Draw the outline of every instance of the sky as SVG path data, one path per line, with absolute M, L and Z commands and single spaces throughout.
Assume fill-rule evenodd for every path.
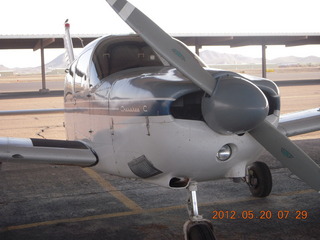
M 266 1 L 250 0 L 133 0 L 129 1 L 142 11 L 168 33 L 278 33 L 285 33 L 320 32 L 318 16 L 320 3 L 316 0 L 293 1 L 289 0 L 270 0 Z M 1 0 L 0 29 L 0 35 L 41 34 L 64 34 L 64 22 L 67 18 L 71 24 L 71 34 L 106 34 L 129 33 L 133 32 L 109 6 L 105 0 L 92 0 L 88 1 L 62 0 L 49 1 L 45 0 Z M 31 50 L 0 50 L 0 64 L 10 67 L 40 66 L 40 51 L 35 52 Z M 293 55 L 304 57 L 312 55 L 320 56 L 320 45 L 314 45 L 303 47 L 292 47 L 288 48 L 269 46 L 266 58 L 271 59 L 276 57 Z M 215 47 L 216 52 L 236 53 L 252 57 L 261 57 L 261 47 L 241 47 L 237 48 L 221 47 Z M 45 49 L 45 56 L 46 62 L 50 61 L 65 50 L 51 50 Z

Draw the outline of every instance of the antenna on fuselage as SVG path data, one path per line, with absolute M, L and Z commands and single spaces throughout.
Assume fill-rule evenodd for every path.
M 72 39 L 70 33 L 70 24 L 68 23 L 68 19 L 66 19 L 65 24 L 65 29 L 64 42 L 64 46 L 66 50 L 66 56 L 68 64 L 69 65 L 73 62 L 75 58 L 74 55 Z

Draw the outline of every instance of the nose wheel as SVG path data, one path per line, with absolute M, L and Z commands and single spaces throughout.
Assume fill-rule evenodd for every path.
M 189 222 L 187 225 L 187 227 L 185 235 L 185 239 L 188 240 L 214 240 L 216 239 L 213 232 L 213 228 L 211 223 L 204 220 L 203 220 L 199 222 Z
M 184 225 L 184 232 L 185 240 L 214 240 L 216 239 L 214 235 L 212 223 L 208 220 L 204 219 L 200 214 L 199 216 L 198 208 L 196 192 L 197 190 L 197 183 L 195 182 L 191 182 L 188 188 L 189 194 L 188 202 L 187 203 L 187 207 L 189 215 L 189 219 Z
M 263 162 L 254 162 L 248 169 L 248 173 L 246 177 L 246 181 L 249 187 L 249 189 L 251 193 L 254 197 L 261 197 L 259 198 L 267 197 L 270 193 L 272 189 L 272 178 L 270 170 L 268 166 Z

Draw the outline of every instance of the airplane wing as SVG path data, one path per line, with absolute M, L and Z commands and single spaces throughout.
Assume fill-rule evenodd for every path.
M 40 163 L 62 165 L 68 165 L 86 167 L 95 166 L 98 162 L 98 156 L 87 144 L 81 141 L 52 140 L 46 139 L 24 138 L 14 138 L 2 137 L 0 140 L 0 167 L 2 162 L 11 162 L 34 163 Z M 0 116 L 16 115 L 45 114 L 64 113 L 66 109 L 30 109 L 26 110 L 22 110 L 0 111 Z M 70 25 L 66 19 L 65 26 L 65 31 L 64 42 L 69 62 L 69 64 L 74 61 L 74 57 L 72 40 L 69 29 Z
M 286 135 L 287 137 L 294 136 L 311 132 L 318 131 L 320 130 L 320 108 L 316 108 L 314 109 L 306 110 L 304 111 L 286 114 L 280 117 L 280 119 L 278 129 Z
M 88 145 L 83 142 L 79 141 L 53 140 L 46 139 L 24 138 L 14 138 L 2 137 L 0 140 L 0 162 L 38 163 L 60 165 L 68 165 L 84 167 L 88 167 L 96 165 L 98 162 L 98 157 L 94 151 Z M 15 115 L 42 114 L 52 114 L 65 112 L 65 109 L 29 109 L 27 110 L 22 110 L 0 111 L 0 116 Z
M 0 111 L 0 116 L 17 115 L 25 115 L 42 114 L 47 114 L 64 113 L 65 111 L 65 109 L 27 109 L 25 110 L 14 110 Z
M 0 162 L 9 162 L 32 163 L 39 163 L 61 165 L 68 165 L 84 167 L 90 167 L 96 165 L 98 162 L 98 157 L 92 149 L 88 145 L 83 142 L 79 141 L 53 140 L 44 139 L 26 138 L 10 138 L 6 137 L 4 138 L 0 138 Z

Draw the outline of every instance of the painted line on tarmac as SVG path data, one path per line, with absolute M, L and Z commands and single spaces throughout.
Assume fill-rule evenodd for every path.
M 0 232 L 5 232 L 17 230 L 27 229 L 44 226 L 57 225 L 55 224 L 72 223 L 89 221 L 107 219 L 119 217 L 129 216 L 141 214 L 146 213 L 150 213 L 163 212 L 181 209 L 186 208 L 186 205 L 175 205 L 177 206 L 161 207 L 162 208 L 142 209 L 137 210 L 122 212 L 110 213 L 106 214 L 96 215 L 84 217 L 65 219 L 47 221 L 27 224 L 19 225 L 15 226 L 11 226 L 0 228 Z M 204 203 L 199 205 L 199 207 L 203 207 L 220 205 L 227 204 L 232 204 L 244 202 L 257 201 L 262 200 L 260 199 L 244 197 L 239 199 L 229 199 L 213 202 Z M 286 196 L 301 195 L 305 194 L 314 193 L 315 191 L 311 189 L 296 191 L 279 194 L 275 194 L 271 195 L 277 197 Z
M 46 226 L 59 224 L 64 223 L 69 223 L 82 222 L 95 220 L 112 218 L 117 217 L 119 217 L 131 215 L 138 214 L 142 212 L 142 210 L 140 211 L 134 211 L 122 212 L 106 214 L 91 216 L 77 218 L 63 219 L 48 221 L 33 223 L 7 227 L 3 228 L 0 229 L 0 232 L 3 232 L 17 230 L 33 228 L 42 226 Z
M 87 173 L 90 177 L 102 186 L 104 190 L 105 190 L 122 203 L 128 208 L 133 211 L 139 211 L 143 209 L 136 203 L 132 200 L 130 199 L 126 196 L 119 190 L 115 187 L 109 182 L 103 178 L 97 173 L 91 169 L 89 168 L 84 168 L 83 171 Z

